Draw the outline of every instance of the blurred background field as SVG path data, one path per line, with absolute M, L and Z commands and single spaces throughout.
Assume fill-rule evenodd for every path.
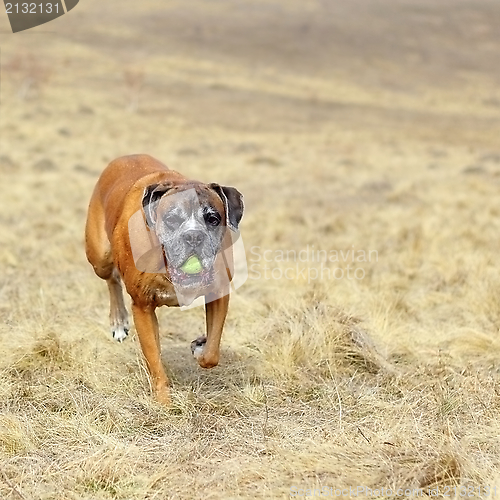
M 477 497 L 488 497 L 485 487 L 500 489 L 500 346 L 499 209 L 497 195 L 500 184 L 500 6 L 496 0 L 348 0 L 255 0 L 103 2 L 82 0 L 72 12 L 46 25 L 13 36 L 6 15 L 0 17 L 0 498 L 67 499 L 290 498 L 290 488 L 440 488 L 465 487 Z M 173 384 L 173 408 L 163 408 L 152 400 L 135 334 L 119 345 L 109 335 L 107 291 L 84 258 L 83 233 L 87 203 L 100 171 L 117 155 L 149 153 L 193 179 L 235 186 L 245 194 L 246 207 L 241 232 L 251 270 L 248 282 L 232 297 L 219 367 L 204 372 L 190 356 L 189 342 L 204 332 L 203 310 L 160 309 L 163 357 Z M 265 279 L 263 252 L 312 248 L 321 251 L 376 250 L 378 259 L 354 265 L 363 270 L 363 279 Z M 318 268 L 315 262 L 281 262 L 277 258 L 266 264 L 279 276 L 287 267 Z M 330 262 L 329 270 L 349 264 Z

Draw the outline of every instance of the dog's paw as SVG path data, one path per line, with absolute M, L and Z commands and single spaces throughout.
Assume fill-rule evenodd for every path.
M 119 326 L 112 327 L 112 333 L 113 339 L 119 342 L 123 342 L 128 335 L 129 331 L 128 327 L 121 325 L 117 325 Z
M 203 354 L 203 352 L 206 342 L 206 336 L 202 336 L 191 342 L 191 351 L 194 358 L 198 360 Z

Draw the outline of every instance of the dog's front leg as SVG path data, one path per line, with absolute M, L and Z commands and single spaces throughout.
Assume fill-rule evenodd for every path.
M 132 308 L 136 330 L 138 335 L 143 354 L 146 360 L 147 365 L 152 381 L 153 388 L 157 400 L 161 403 L 169 405 L 170 401 L 169 381 L 167 377 L 161 361 L 161 351 L 159 337 L 159 328 L 154 306 L 140 306 L 133 303 Z
M 201 337 L 191 343 L 192 352 L 201 367 L 206 368 L 211 368 L 217 366 L 219 359 L 219 352 L 220 342 L 224 324 L 228 309 L 229 299 L 229 293 L 205 304 L 206 316 L 206 320 L 207 336 Z

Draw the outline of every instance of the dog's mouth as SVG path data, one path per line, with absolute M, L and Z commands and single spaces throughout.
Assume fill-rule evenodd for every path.
M 196 254 L 188 258 L 179 268 L 169 267 L 168 270 L 171 280 L 174 285 L 186 288 L 197 287 L 204 287 L 210 285 L 214 280 L 214 268 L 204 268 Z

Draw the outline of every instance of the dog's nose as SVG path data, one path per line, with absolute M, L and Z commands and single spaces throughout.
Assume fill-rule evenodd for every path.
M 205 234 L 200 230 L 190 230 L 183 234 L 183 238 L 186 243 L 193 248 L 195 248 L 200 245 L 203 241 L 205 237 Z

